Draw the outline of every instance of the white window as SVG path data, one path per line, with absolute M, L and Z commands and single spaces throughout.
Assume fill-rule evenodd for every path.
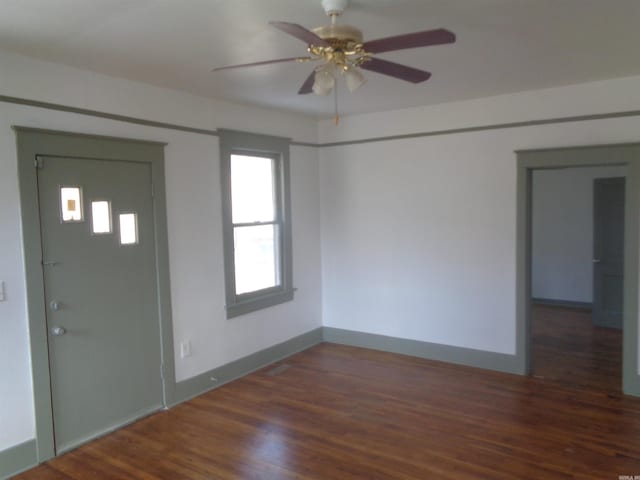
M 139 243 L 138 238 L 138 230 L 137 213 L 120 213 L 119 218 L 120 244 L 123 245 L 134 245 Z
M 226 301 L 227 317 L 229 318 L 287 301 L 293 298 L 291 267 L 291 234 L 289 196 L 289 140 L 226 130 L 220 130 L 224 236 Z
M 112 232 L 111 211 L 110 202 L 101 200 L 99 201 L 91 201 L 92 213 L 92 234 L 109 234 Z
M 61 219 L 63 223 L 75 223 L 83 221 L 82 194 L 82 190 L 81 187 L 75 186 L 62 186 L 60 189 L 60 203 Z

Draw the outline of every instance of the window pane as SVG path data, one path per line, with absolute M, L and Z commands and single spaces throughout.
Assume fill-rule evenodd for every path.
M 257 226 L 239 227 L 234 228 L 234 246 L 236 295 L 276 286 L 279 282 L 277 265 L 279 254 L 277 244 L 277 228 L 274 224 Z
M 111 233 L 112 229 L 111 220 L 111 215 L 110 202 L 106 201 L 92 201 L 92 232 L 95 234 Z
M 81 199 L 81 189 L 78 187 L 61 187 L 60 190 L 61 212 L 63 222 L 78 222 L 83 221 Z
M 274 220 L 274 190 L 273 159 L 266 157 L 259 157 L 239 155 L 231 155 L 231 181 L 232 203 L 232 219 L 233 223 L 269 222 Z
M 120 237 L 120 241 L 121 245 L 138 244 L 137 214 L 133 213 L 127 213 L 125 214 L 120 214 L 119 217 Z

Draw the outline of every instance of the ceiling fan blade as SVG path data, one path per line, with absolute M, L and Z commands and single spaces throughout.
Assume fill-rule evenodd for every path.
M 310 57 L 289 57 L 291 58 L 286 58 L 264 61 L 242 64 L 233 65 L 221 67 L 216 68 L 212 69 L 213 72 L 230 69 L 256 66 L 294 61 L 305 61 L 310 60 Z
M 322 39 L 313 32 L 300 25 L 288 22 L 272 21 L 269 24 L 282 31 L 301 40 L 309 45 L 324 46 L 329 46 L 329 43 Z
M 360 68 L 393 77 L 413 83 L 419 83 L 427 80 L 431 77 L 431 73 L 411 67 L 410 67 L 393 62 L 376 58 L 373 58 L 361 64 Z
M 311 72 L 311 73 L 306 79 L 300 88 L 298 92 L 298 94 L 308 94 L 313 92 L 312 88 L 315 81 L 315 70 Z
M 379 53 L 398 50 L 451 43 L 455 42 L 456 38 L 455 34 L 445 29 L 430 30 L 388 37 L 366 42 L 363 44 L 365 51 L 372 53 Z

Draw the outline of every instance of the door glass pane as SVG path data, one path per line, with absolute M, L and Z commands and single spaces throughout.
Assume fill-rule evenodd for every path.
M 60 187 L 61 216 L 63 222 L 81 222 L 83 219 L 81 199 L 81 187 Z
M 277 286 L 279 282 L 277 265 L 279 257 L 277 235 L 277 227 L 273 225 L 261 225 L 257 226 L 239 227 L 234 228 L 234 249 L 236 293 L 240 294 Z
M 125 245 L 138 244 L 137 214 L 132 213 L 119 214 L 120 245 Z
M 112 231 L 110 202 L 106 201 L 92 201 L 92 232 L 95 234 L 100 234 L 111 233 Z
M 232 220 L 234 224 L 240 223 L 267 222 L 274 220 L 274 162 L 272 158 L 240 155 L 231 155 L 231 180 L 232 202 Z

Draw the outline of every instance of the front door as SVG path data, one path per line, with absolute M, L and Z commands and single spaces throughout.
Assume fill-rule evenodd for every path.
M 623 316 L 623 275 L 624 251 L 625 178 L 621 177 L 594 179 L 594 253 L 593 260 L 594 264 L 593 273 L 593 323 L 598 326 L 621 329 Z
M 60 453 L 162 406 L 161 350 L 150 164 L 145 163 L 77 158 L 39 157 L 37 172 L 44 280 L 54 429 L 56 453 Z

